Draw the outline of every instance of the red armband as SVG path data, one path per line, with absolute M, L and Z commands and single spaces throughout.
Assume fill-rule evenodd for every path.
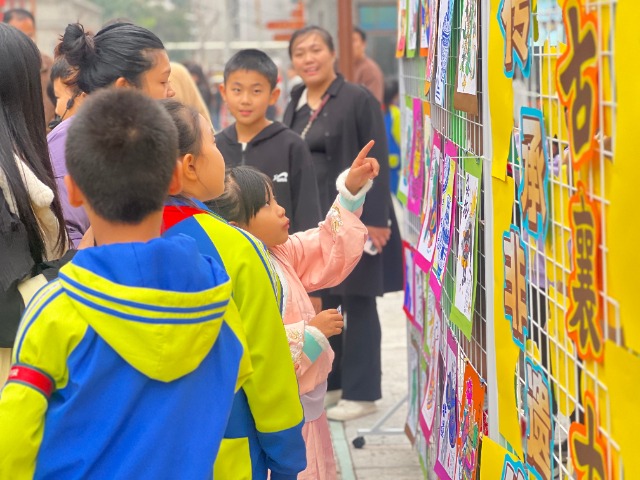
M 47 400 L 49 399 L 55 388 L 55 382 L 49 375 L 33 367 L 26 365 L 16 364 L 11 367 L 7 383 L 13 382 L 16 383 L 20 383 L 31 387 L 43 394 Z

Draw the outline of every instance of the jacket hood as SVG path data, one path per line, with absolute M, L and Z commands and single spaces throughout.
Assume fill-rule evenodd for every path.
M 280 122 L 274 121 L 258 133 L 249 143 L 250 145 L 254 145 L 271 138 L 288 128 Z M 221 131 L 221 135 L 229 144 L 239 144 L 236 129 L 236 125 L 235 123 Z
M 101 246 L 79 251 L 71 262 L 60 270 L 59 280 L 69 299 L 79 314 L 97 334 L 131 366 L 152 379 L 168 382 L 186 375 L 198 367 L 216 342 L 231 295 L 231 283 L 224 269 L 211 258 L 200 255 L 195 241 L 185 236 L 178 236 L 169 239 L 161 238 L 145 243 L 130 243 Z

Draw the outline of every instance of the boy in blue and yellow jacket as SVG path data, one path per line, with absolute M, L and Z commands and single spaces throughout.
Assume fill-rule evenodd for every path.
M 70 129 L 66 155 L 70 178 L 66 179 L 71 204 L 84 206 L 91 221 L 97 247 L 80 251 L 60 272 L 59 278 L 42 288 L 27 308 L 16 340 L 10 378 L 0 394 L 0 478 L 62 478 L 209 479 L 232 406 L 234 395 L 252 368 L 244 353 L 244 339 L 227 274 L 214 259 L 200 255 L 195 241 L 186 237 L 159 239 L 163 203 L 168 192 L 179 192 L 180 183 L 176 168 L 177 130 L 162 107 L 132 89 L 117 89 L 93 94 Z

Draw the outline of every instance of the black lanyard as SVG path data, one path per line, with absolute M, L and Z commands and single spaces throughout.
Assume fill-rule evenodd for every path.
M 316 110 L 312 112 L 308 122 L 302 132 L 301 136 L 304 140 L 312 125 L 318 117 L 324 107 L 327 103 L 330 97 L 330 93 L 326 93 L 323 97 L 321 102 L 319 106 Z

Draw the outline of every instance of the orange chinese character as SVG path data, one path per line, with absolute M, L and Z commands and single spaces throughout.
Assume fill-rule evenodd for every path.
M 564 6 L 563 18 L 568 44 L 566 50 L 557 61 L 557 88 L 560 100 L 566 108 L 567 121 L 569 130 L 571 158 L 576 168 L 591 160 L 597 144 L 596 136 L 598 121 L 598 78 L 597 21 L 595 13 L 587 14 L 581 4 L 579 0 L 567 0 Z
M 527 275 L 527 258 L 524 248 L 524 244 L 521 240 L 517 227 L 513 226 L 510 231 L 504 233 L 503 240 L 503 249 L 505 268 L 504 303 L 505 316 L 512 324 L 512 332 L 514 341 L 523 351 L 528 329 L 527 296 L 526 273 Z
M 584 185 L 579 181 L 578 191 L 569 201 L 569 217 L 572 234 L 572 248 L 573 266 L 569 281 L 569 296 L 570 304 L 566 317 L 566 326 L 569 336 L 576 345 L 579 357 L 583 359 L 591 359 L 602 362 L 604 352 L 604 342 L 600 322 L 598 268 L 597 258 L 599 239 L 598 211 L 595 204 L 587 199 Z
M 552 447 L 553 431 L 551 421 L 551 395 L 548 382 L 541 367 L 534 364 L 532 358 L 527 358 L 526 363 L 528 434 L 526 459 L 529 466 L 533 467 L 533 472 L 540 480 L 552 480 Z
M 578 480 L 605 480 L 609 478 L 607 470 L 607 446 L 605 440 L 599 432 L 598 426 L 597 413 L 594 394 L 589 391 L 585 392 L 584 407 L 584 425 L 576 422 L 571 424 L 569 431 L 569 444 L 572 463 L 578 474 Z
M 530 64 L 531 22 L 531 0 L 501 0 L 498 12 L 498 20 L 505 40 L 504 65 L 505 75 L 510 78 L 514 76 L 514 63 L 518 63 L 522 72 L 525 77 L 529 77 Z
M 535 109 L 524 107 L 521 112 L 521 149 L 524 180 L 520 182 L 519 201 L 523 219 L 523 225 L 532 237 L 545 239 L 547 222 L 548 172 L 547 164 L 548 160 L 542 112 Z

